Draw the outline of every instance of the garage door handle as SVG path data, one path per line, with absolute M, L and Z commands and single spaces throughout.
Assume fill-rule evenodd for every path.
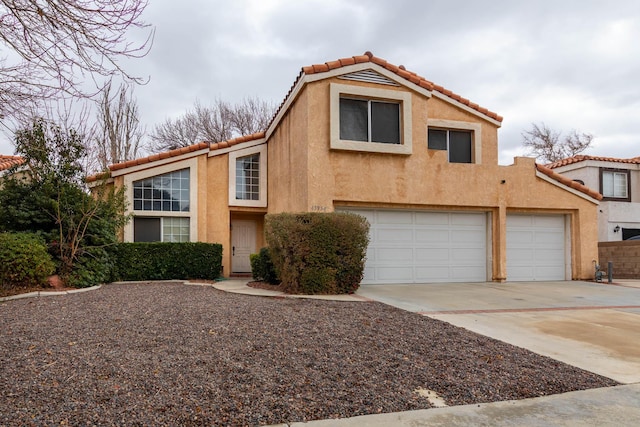
M 235 256 L 235 246 L 233 246 L 232 249 L 232 256 Z

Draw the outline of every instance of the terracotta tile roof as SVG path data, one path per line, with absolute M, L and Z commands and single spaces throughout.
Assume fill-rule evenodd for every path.
M 301 71 L 278 110 L 275 116 L 277 116 L 299 81 L 305 75 L 316 74 L 330 71 L 339 68 L 351 65 L 370 62 L 376 64 L 417 85 L 430 91 L 435 91 L 447 96 L 478 112 L 499 122 L 502 122 L 503 117 L 482 107 L 443 87 L 434 83 L 415 73 L 407 70 L 402 65 L 398 66 L 389 63 L 384 59 L 374 56 L 371 52 L 367 51 L 364 55 L 349 57 L 327 62 L 323 64 L 316 64 L 309 66 L 303 67 Z
M 226 148 L 242 143 L 246 142 L 260 139 L 265 137 L 265 132 L 260 132 L 249 135 L 242 136 L 229 140 L 210 144 L 210 150 L 214 150 Z
M 549 177 L 567 186 L 583 193 L 597 200 L 600 200 L 604 197 L 598 192 L 563 175 L 553 171 L 547 166 L 536 164 L 537 170 Z
M 25 160 L 22 157 L 18 156 L 8 155 L 4 155 L 0 154 L 0 171 L 6 170 L 14 166 L 20 165 L 24 163 Z
M 551 169 L 572 164 L 588 160 L 614 162 L 632 164 L 640 164 L 640 156 L 628 159 L 615 158 L 609 157 L 594 156 L 584 155 L 577 155 L 572 157 L 566 158 L 556 162 L 549 164 L 545 165 L 546 167 Z

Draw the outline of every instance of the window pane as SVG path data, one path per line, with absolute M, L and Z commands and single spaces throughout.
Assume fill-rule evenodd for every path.
M 432 129 L 428 129 L 428 148 L 438 150 L 447 150 L 447 130 Z
M 613 173 L 611 172 L 603 172 L 602 178 L 603 196 L 606 197 L 614 197 L 614 192 Z
M 189 211 L 189 168 L 133 182 L 134 193 L 133 191 L 134 210 L 144 210 L 163 211 L 172 210 Z M 174 206 L 179 206 L 175 210 Z
M 449 131 L 449 161 L 453 163 L 471 163 L 471 132 L 467 131 Z
M 160 227 L 160 218 L 134 217 L 134 242 L 157 242 L 161 240 Z
M 396 103 L 375 102 L 371 102 L 371 142 L 375 142 L 400 144 L 400 105 Z
M 164 217 L 163 220 L 163 242 L 187 242 L 190 240 L 189 231 L 189 218 L 175 217 Z
M 236 200 L 259 200 L 260 192 L 260 184 L 259 180 L 260 172 L 260 154 L 258 153 L 252 155 L 236 159 Z
M 363 141 L 368 141 L 368 102 L 363 100 L 346 99 L 340 98 L 340 139 L 344 140 Z
M 626 173 L 614 173 L 614 193 L 615 197 L 626 198 L 627 196 L 627 177 Z

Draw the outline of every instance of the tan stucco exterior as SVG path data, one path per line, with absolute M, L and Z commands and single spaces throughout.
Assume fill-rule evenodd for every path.
M 592 274 L 592 260 L 597 259 L 597 200 L 538 172 L 533 159 L 517 157 L 511 166 L 498 166 L 498 137 L 499 121 L 445 96 L 406 84 L 398 77 L 395 85 L 385 85 L 381 93 L 402 92 L 402 114 L 411 119 L 402 130 L 403 144 L 410 143 L 409 153 L 376 152 L 377 147 L 388 144 L 364 143 L 364 151 L 332 147 L 336 113 L 332 108 L 332 93 L 351 85 L 358 88 L 358 94 L 370 89 L 373 93 L 383 85 L 377 83 L 343 80 L 334 72 L 323 78 L 306 79 L 302 74 L 265 136 L 233 145 L 217 146 L 208 152 L 194 152 L 163 160 L 161 164 L 152 163 L 118 170 L 115 185 L 123 185 L 122 177 L 139 169 L 150 171 L 158 167 L 179 169 L 181 163 L 197 159 L 197 178 L 190 191 L 197 193 L 196 211 L 188 213 L 198 221 L 192 240 L 223 243 L 223 273 L 228 276 L 232 271 L 232 221 L 240 219 L 254 220 L 257 225 L 256 248 L 264 247 L 263 220 L 265 213 L 314 211 L 330 212 L 338 208 L 383 208 L 434 211 L 463 211 L 486 212 L 489 223 L 490 258 L 489 280 L 506 281 L 506 219 L 509 214 L 517 213 L 565 215 L 567 223 L 571 270 L 569 279 L 589 279 Z M 230 155 L 235 150 L 254 150 L 266 145 L 267 188 L 266 199 L 262 206 L 234 206 L 230 198 Z M 427 149 L 427 128 L 432 125 L 459 127 L 473 131 L 473 163 L 450 163 L 446 151 Z M 368 68 L 389 77 L 388 72 L 371 63 Z

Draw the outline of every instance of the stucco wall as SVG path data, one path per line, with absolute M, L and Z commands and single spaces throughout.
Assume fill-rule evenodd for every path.
M 468 210 L 492 212 L 493 280 L 506 279 L 506 214 L 510 212 L 547 213 L 568 215 L 571 223 L 572 279 L 584 279 L 591 276 L 591 261 L 597 257 L 597 233 L 596 204 L 555 185 L 536 175 L 534 159 L 519 158 L 512 166 L 498 166 L 497 161 L 497 126 L 470 113 L 434 97 L 428 98 L 415 92 L 411 94 L 412 122 L 412 155 L 360 152 L 330 149 L 330 79 L 307 85 L 291 110 L 288 118 L 301 116 L 308 119 L 306 134 L 285 120 L 286 133 L 279 130 L 276 137 L 269 141 L 270 187 L 269 212 L 288 210 L 331 211 L 337 206 L 384 207 L 414 209 Z M 482 146 L 480 164 L 461 164 L 449 163 L 445 151 L 427 149 L 427 121 L 434 118 L 478 123 L 481 127 Z M 306 199 L 287 202 L 276 200 L 293 194 L 289 180 L 270 177 L 286 177 L 285 167 L 297 172 L 297 176 L 306 176 L 300 167 L 304 160 L 293 160 L 294 144 L 305 145 L 305 135 L 308 146 L 306 175 L 307 185 Z
M 622 241 L 620 242 L 601 242 L 598 244 L 599 250 L 599 261 L 602 269 L 606 271 L 608 262 L 613 262 L 613 279 L 640 279 L 640 241 Z

